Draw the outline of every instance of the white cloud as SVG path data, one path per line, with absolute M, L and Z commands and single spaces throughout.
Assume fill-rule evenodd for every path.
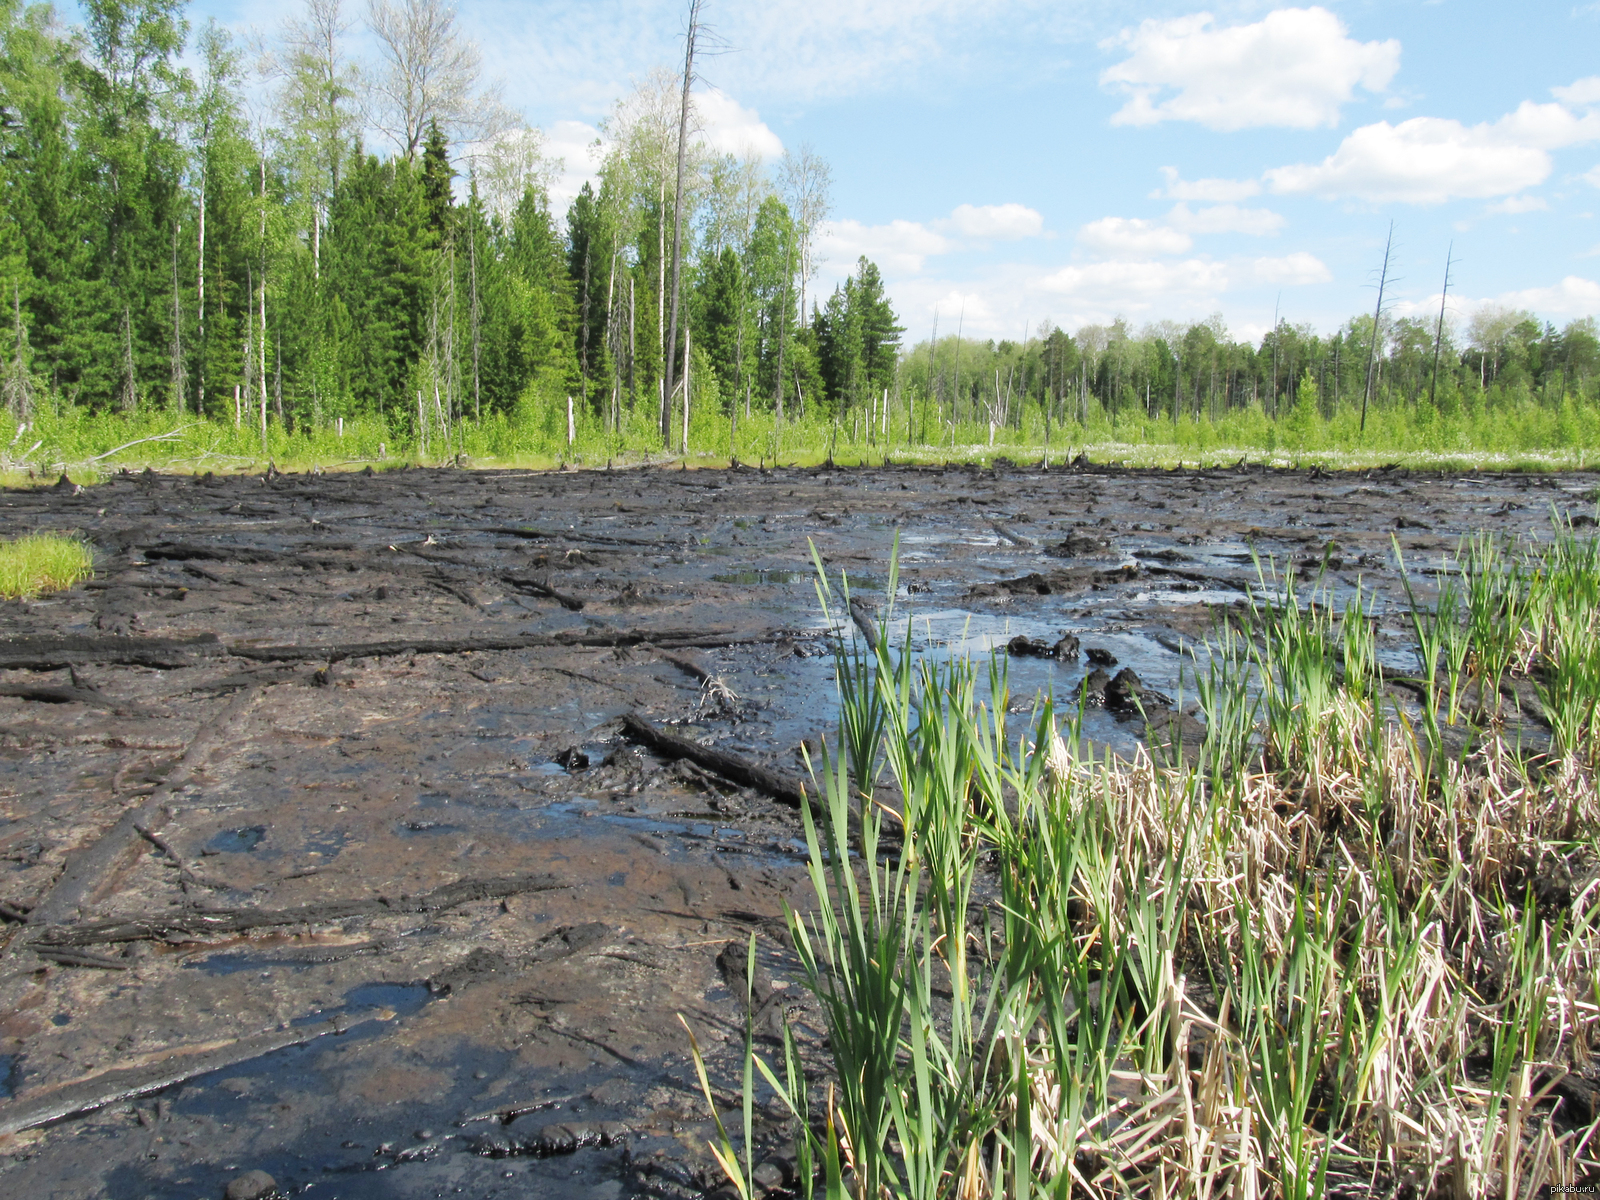
M 694 92 L 694 107 L 702 141 L 717 153 L 741 156 L 751 152 L 766 160 L 773 160 L 782 156 L 784 148 L 781 140 L 761 119 L 757 111 L 746 108 L 717 88 Z
M 1487 212 L 1512 215 L 1533 211 L 1548 210 L 1548 204 L 1540 196 L 1511 196 L 1505 200 L 1488 205 Z
M 1217 28 L 1210 12 L 1167 20 L 1148 19 L 1103 45 L 1127 47 L 1130 57 L 1101 73 L 1101 83 L 1128 95 L 1127 103 L 1111 118 L 1114 124 L 1147 125 L 1170 119 L 1195 121 L 1213 129 L 1229 131 L 1262 126 L 1310 128 L 1336 125 L 1341 105 L 1349 101 L 1358 85 L 1374 93 L 1385 89 L 1399 68 L 1400 44 L 1394 40 L 1362 43 L 1350 38 L 1340 18 L 1320 7 L 1275 10 L 1258 23 Z
M 1595 187 L 1600 188 L 1600 164 L 1598 164 L 1582 176 L 1583 179 Z
M 1573 106 L 1583 106 L 1600 104 L 1600 75 L 1582 78 L 1567 86 L 1551 88 L 1551 93 L 1564 103 Z
M 850 218 L 826 223 L 818 241 L 824 275 L 841 279 L 854 270 L 857 259 L 864 254 L 890 277 L 912 276 L 922 271 L 928 258 L 962 249 L 961 237 L 977 241 L 1012 240 L 1036 236 L 1043 232 L 1043 217 L 1037 211 L 1017 203 L 981 206 L 961 204 L 948 217 L 925 223 L 899 219 L 880 225 L 867 225 Z
M 1432 205 L 1458 198 L 1478 199 L 1515 194 L 1543 182 L 1553 169 L 1548 150 L 1600 138 L 1600 112 L 1578 117 L 1561 105 L 1524 103 L 1499 121 L 1467 127 L 1452 119 L 1419 116 L 1394 126 L 1385 121 L 1355 129 L 1321 164 L 1300 164 L 1271 169 L 1264 174 L 1273 192 L 1284 194 L 1310 194 L 1328 198 L 1348 198 L 1377 203 L 1392 202 Z
M 1109 302 L 1115 307 L 1138 311 L 1159 307 L 1164 315 L 1178 307 L 1203 299 L 1208 301 L 1239 286 L 1258 285 L 1297 286 L 1330 281 L 1332 277 L 1327 267 L 1313 255 L 1301 252 L 1285 256 L 1220 261 L 1202 258 L 1189 258 L 1176 261 L 1126 260 L 1067 266 L 1042 278 L 1039 285 L 1043 290 L 1090 302 Z
M 1169 165 L 1159 168 L 1166 181 L 1165 186 L 1150 193 L 1151 198 L 1210 203 L 1228 203 L 1252 197 L 1260 193 L 1262 185 L 1255 179 L 1238 180 L 1211 178 L 1188 181 L 1181 179 L 1178 169 Z
M 998 325 L 990 297 L 981 291 L 941 284 L 935 286 L 946 290 L 933 292 L 929 312 L 937 310 L 943 322 L 948 323 L 945 332 L 954 334 L 959 328 L 965 336 L 975 336 Z
M 1552 170 L 1548 154 L 1537 148 L 1496 143 L 1452 120 L 1419 116 L 1393 127 L 1385 121 L 1356 130 L 1321 164 L 1299 164 L 1267 170 L 1266 177 L 1273 191 L 1282 194 L 1315 194 L 1326 198 L 1347 197 L 1376 202 L 1398 201 L 1419 204 L 1438 204 L 1454 198 L 1482 198 L 1513 193 L 1542 182 Z
M 1560 282 L 1546 288 L 1520 288 L 1514 291 L 1504 291 L 1498 296 L 1465 296 L 1453 292 L 1445 300 L 1445 326 L 1471 316 L 1481 309 L 1495 309 L 1504 312 L 1530 312 L 1538 317 L 1554 318 L 1593 317 L 1600 314 L 1600 284 L 1577 275 L 1569 275 Z M 1394 313 L 1398 317 L 1418 317 L 1437 318 L 1440 297 L 1436 291 L 1432 296 L 1395 302 Z
M 573 199 L 578 195 L 584 182 L 596 182 L 601 152 L 595 145 L 599 135 L 595 127 L 580 121 L 564 120 L 553 123 L 544 135 L 543 151 L 549 158 L 559 160 L 560 166 L 548 188 L 552 211 L 563 217 Z
M 1229 325 L 1230 337 L 1237 341 L 1255 345 L 1259 345 L 1267 334 L 1272 331 L 1273 326 L 1270 320 L 1264 321 L 1247 320 L 1235 325 Z
M 1489 128 L 1493 136 L 1503 140 L 1545 149 L 1555 149 L 1600 138 L 1600 113 L 1590 112 L 1580 117 L 1561 104 L 1537 104 L 1525 100 L 1517 109 L 1489 127 L 1481 126 L 1475 128 Z
M 575 119 L 555 121 L 543 134 L 540 150 L 548 159 L 560 161 L 548 188 L 552 211 L 563 215 L 586 181 L 597 186 L 598 168 L 605 152 L 597 127 Z M 743 155 L 748 149 L 769 160 L 782 155 L 782 143 L 753 110 L 746 108 L 716 89 L 695 93 L 695 112 L 699 127 L 698 137 L 717 152 Z
M 1527 309 L 1543 316 L 1577 317 L 1600 314 L 1600 282 L 1573 276 L 1566 276 L 1557 285 L 1516 290 L 1503 293 L 1490 303 L 1513 309 Z
M 1043 216 L 1035 210 L 1017 203 L 979 206 L 963 204 L 954 209 L 948 219 L 936 224 L 962 236 L 978 239 L 1008 240 L 1037 236 L 1043 231 Z
M 1192 255 L 1179 259 L 1128 259 L 1081 263 L 1051 268 L 1015 261 L 990 265 L 973 278 L 956 279 L 934 272 L 890 282 L 896 309 L 918 340 L 928 337 L 936 306 L 941 334 L 953 333 L 963 304 L 966 337 L 1019 339 L 1023 329 L 1036 330 L 1043 314 L 1068 331 L 1087 323 L 1106 323 L 1118 315 L 1137 321 L 1155 318 L 1189 321 L 1223 309 L 1235 330 L 1259 320 L 1261 333 L 1267 329 L 1275 292 L 1284 288 L 1284 302 L 1292 304 L 1290 287 L 1327 282 L 1332 273 L 1312 254 L 1293 254 L 1279 257 L 1239 257 L 1217 260 Z
M 1182 254 L 1190 249 L 1193 240 L 1184 232 L 1159 223 L 1138 218 L 1107 217 L 1082 225 L 1077 236 L 1079 243 L 1092 253 L 1109 258 L 1141 258 L 1153 255 L 1169 255 Z
M 1280 214 L 1264 208 L 1245 208 L 1232 204 L 1220 204 L 1191 211 L 1187 204 L 1181 202 L 1172 208 L 1165 219 L 1174 228 L 1190 234 L 1240 233 L 1255 236 L 1273 236 L 1280 231 L 1286 221 Z
M 1247 261 L 1240 273 L 1256 283 L 1284 286 L 1296 286 L 1330 282 L 1333 277 L 1326 265 L 1313 255 L 1306 252 L 1296 252 L 1282 257 L 1262 257 Z
M 1438 292 L 1430 296 L 1410 299 L 1402 298 L 1385 304 L 1385 310 L 1394 318 L 1420 317 L 1431 320 L 1437 320 L 1441 305 L 1441 297 Z M 1446 329 L 1453 328 L 1461 313 L 1487 301 L 1470 301 L 1456 294 L 1446 298 Z
M 897 84 L 960 51 L 964 42 L 1004 13 L 995 13 L 990 5 L 971 5 L 962 0 L 770 0 L 766 3 L 729 6 L 713 20 L 728 43 L 748 50 L 726 68 L 763 87 L 799 98 L 836 97 Z
M 1493 297 L 1471 298 L 1454 292 L 1446 298 L 1446 322 L 1469 317 L 1480 309 L 1530 311 L 1542 318 L 1567 318 L 1600 315 L 1600 283 L 1577 276 L 1567 276 L 1555 285 L 1508 291 Z M 1436 292 L 1426 298 L 1397 301 L 1392 312 L 1399 316 L 1425 316 L 1431 319 L 1436 318 L 1441 306 L 1441 295 Z
M 897 219 L 884 225 L 868 226 L 851 218 L 827 223 L 822 229 L 818 245 L 822 257 L 841 277 L 853 270 L 858 258 L 864 255 L 878 265 L 885 274 L 892 276 L 915 274 L 921 271 L 927 257 L 948 252 L 953 247 L 948 238 L 920 223 Z
M 1174 297 L 1211 296 L 1226 290 L 1229 275 L 1224 264 L 1202 259 L 1188 259 L 1175 262 L 1144 260 L 1119 261 L 1067 266 L 1040 280 L 1041 289 L 1078 301 L 1108 303 L 1114 307 L 1138 311 L 1150 309 L 1159 302 L 1165 307 Z
M 1015 46 L 1019 30 L 1037 30 L 1060 22 L 1060 6 L 1041 0 L 997 0 L 977 6 L 965 0 L 767 0 L 759 4 L 723 4 L 707 19 L 719 41 L 733 53 L 714 55 L 708 38 L 703 76 L 731 94 L 761 98 L 762 102 L 828 100 L 892 89 L 967 68 L 973 46 L 1000 40 Z M 488 75 L 505 79 L 507 100 L 539 119 L 542 113 L 578 111 L 597 119 L 636 76 L 682 59 L 682 7 L 636 0 L 587 0 L 583 3 L 530 6 L 523 0 L 475 0 L 461 6 L 461 23 L 482 45 Z
M 1194 211 L 1181 201 L 1171 209 L 1163 221 L 1139 218 L 1107 217 L 1084 224 L 1077 232 L 1077 243 L 1091 255 L 1099 258 L 1136 260 L 1185 254 L 1193 248 L 1193 235 L 1236 233 L 1264 236 L 1276 234 L 1285 222 L 1281 215 L 1266 209 L 1243 208 L 1230 204 L 1204 207 Z

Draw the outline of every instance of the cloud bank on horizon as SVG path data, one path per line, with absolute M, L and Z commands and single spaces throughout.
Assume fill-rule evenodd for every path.
M 911 338 L 925 337 L 933 321 L 983 337 L 1017 337 L 1047 318 L 1062 326 L 1223 316 L 1237 335 L 1259 336 L 1275 313 L 1328 330 L 1371 305 L 1371 280 L 1393 220 L 1400 264 L 1396 311 L 1437 309 L 1447 247 L 1458 261 L 1450 306 L 1460 314 L 1484 302 L 1527 308 L 1554 322 L 1600 314 L 1600 81 L 1590 51 L 1600 37 L 1600 8 L 1515 10 L 1476 0 L 1444 8 L 1418 3 L 1201 9 L 1154 0 L 1141 11 L 1093 0 L 1000 0 L 980 7 L 955 0 L 779 0 L 744 6 L 708 0 L 705 13 L 719 52 L 707 56 L 696 96 L 700 135 L 716 150 L 776 159 L 807 142 L 834 164 L 834 216 L 820 239 L 822 293 L 866 256 L 879 263 Z M 584 5 L 461 0 L 460 16 L 513 105 L 545 130 L 545 149 L 563 161 L 551 197 L 562 208 L 596 167 L 600 120 L 633 79 L 678 58 L 684 6 L 667 0 L 596 0 Z M 267 24 L 295 0 L 242 8 L 242 0 L 195 0 L 194 15 Z

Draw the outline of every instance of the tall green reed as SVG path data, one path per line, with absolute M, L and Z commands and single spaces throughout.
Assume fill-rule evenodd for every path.
M 783 1075 L 756 1056 L 755 1068 L 791 1106 L 798 1144 L 834 1196 L 927 1198 L 1095 1194 L 1178 1195 L 1169 1188 L 1256 1188 L 1300 1200 L 1323 1194 L 1336 1171 L 1397 1174 L 1418 1157 L 1444 1170 L 1453 1151 L 1419 1151 L 1419 1120 L 1479 1165 L 1460 1167 L 1478 1195 L 1489 1171 L 1543 1170 L 1522 1151 L 1522 1123 L 1540 1103 L 1530 1072 L 1539 1055 L 1565 1054 L 1555 977 L 1574 998 L 1600 992 L 1579 977 L 1596 953 L 1587 923 L 1581 956 L 1563 922 L 1541 923 L 1532 899 L 1498 892 L 1505 848 L 1531 844 L 1502 798 L 1543 785 L 1514 758 L 1469 760 L 1474 743 L 1445 742 L 1440 729 L 1469 711 L 1470 687 L 1512 649 L 1505 671 L 1534 667 L 1555 726 L 1563 679 L 1579 699 L 1595 695 L 1583 654 L 1581 608 L 1600 588 L 1593 545 L 1558 542 L 1514 557 L 1469 546 L 1437 580 L 1441 604 L 1410 597 L 1424 715 L 1415 725 L 1384 685 L 1368 594 L 1359 585 L 1336 614 L 1328 587 L 1301 600 L 1293 577 L 1262 579 L 1247 636 L 1221 626 L 1195 679 L 1209 731 L 1197 768 L 1092 758 L 1082 750 L 1083 711 L 1043 699 L 1026 726 L 1009 729 L 1006 663 L 918 661 L 884 622 L 876 639 L 838 640 L 842 756 L 824 744 L 818 765 L 819 814 L 804 814 L 815 912 L 789 915 L 804 980 L 819 1000 L 839 1080 L 819 1128 L 810 1118 L 793 1036 L 785 1036 Z M 1183 970 L 1204 972 L 1215 1013 L 1201 1072 L 1182 1053 L 1195 1012 Z M 1491 1088 L 1510 1091 L 1490 1109 L 1462 1107 L 1466 1053 L 1475 1044 L 1488 1056 Z M 1475 628 L 1492 611 L 1529 622 L 1485 650 Z M 1486 960 L 1504 964 L 1480 996 L 1463 983 Z M 1117 1157 L 1167 1136 L 1157 1162 Z M 1581 720 L 1556 737 L 1592 747 Z M 1149 1116 L 1170 1099 L 1187 1117 Z M 1487 562 L 1499 575 L 1485 585 L 1473 573 Z

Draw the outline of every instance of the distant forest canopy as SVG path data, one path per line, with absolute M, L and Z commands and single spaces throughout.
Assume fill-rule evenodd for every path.
M 1109 325 L 1087 325 L 1070 336 L 1046 319 L 1030 338 L 978 344 L 952 336 L 922 342 L 904 353 L 902 387 L 953 399 L 955 421 L 993 421 L 1020 429 L 1030 407 L 1053 420 L 1089 424 L 1097 418 L 1137 417 L 1219 421 L 1234 411 L 1253 409 L 1272 419 L 1292 414 L 1328 417 L 1368 402 L 1374 410 L 1400 407 L 1448 417 L 1498 404 L 1560 406 L 1565 400 L 1593 405 L 1600 400 L 1600 329 L 1592 316 L 1573 320 L 1560 330 L 1526 312 L 1491 306 L 1476 308 L 1463 327 L 1451 318 L 1380 315 L 1375 343 L 1373 313 L 1353 317 L 1330 336 L 1283 320 L 1257 343 L 1231 340 L 1220 313 L 1192 325 L 1163 320 L 1134 330 L 1121 317 Z
M 769 168 L 757 155 L 717 155 L 693 137 L 683 148 L 682 223 L 677 218 L 681 75 L 662 70 L 638 82 L 603 121 L 604 159 L 563 216 L 551 210 L 542 137 L 501 106 L 443 0 L 375 0 L 362 11 L 380 57 L 357 63 L 342 48 L 355 18 L 336 0 L 309 0 L 270 44 L 246 51 L 213 22 L 192 30 L 179 0 L 82 0 L 83 27 L 66 29 L 48 5 L 0 0 L 0 278 L 7 329 L 0 339 L 5 410 L 19 424 L 38 411 L 196 418 L 283 434 L 364 418 L 407 438 L 483 420 L 607 430 L 617 441 L 680 448 L 691 427 L 667 381 L 685 377 L 698 429 L 710 408 L 728 422 L 862 425 L 934 442 L 957 424 L 1020 431 L 1127 416 L 1217 419 L 1234 410 L 1327 413 L 1369 397 L 1378 406 L 1593 402 L 1600 393 L 1600 344 L 1592 318 L 1556 330 L 1524 313 L 1482 311 L 1462 330 L 1421 318 L 1357 317 L 1329 338 L 1283 322 L 1257 345 L 1230 340 L 1222 323 L 1089 326 L 1070 335 L 1048 323 L 1016 343 L 938 338 L 908 347 L 877 267 L 863 257 L 828 295 L 817 294 L 818 236 L 830 213 L 828 165 L 808 147 Z M 681 228 L 681 317 L 672 340 L 672 248 Z

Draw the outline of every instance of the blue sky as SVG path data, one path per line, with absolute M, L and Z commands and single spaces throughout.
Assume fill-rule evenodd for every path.
M 1297 8 L 1264 5 L 941 0 L 706 0 L 705 15 L 726 49 L 705 61 L 702 121 L 714 145 L 777 150 L 808 143 L 833 165 L 833 219 L 822 241 L 824 289 L 866 254 L 882 267 L 911 339 L 926 337 L 937 308 L 941 330 L 1015 339 L 1047 318 L 1069 330 L 1122 315 L 1132 324 L 1221 313 L 1236 336 L 1260 336 L 1275 314 L 1327 330 L 1370 305 L 1389 221 L 1395 228 L 1395 312 L 1436 310 L 1447 247 L 1455 244 L 1451 309 L 1460 318 L 1484 302 L 1527 308 L 1559 324 L 1600 309 L 1600 3 L 1335 3 Z M 610 105 L 640 75 L 679 57 L 684 4 L 636 0 L 540 2 L 460 0 L 459 17 L 510 104 L 543 130 L 568 167 L 556 190 L 567 195 L 590 168 L 585 147 Z M 269 32 L 296 4 L 195 0 L 189 15 Z

